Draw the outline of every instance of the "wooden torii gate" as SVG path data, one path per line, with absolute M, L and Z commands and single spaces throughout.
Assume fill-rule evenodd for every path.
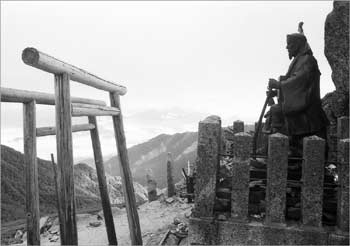
M 102 79 L 81 69 L 50 56 L 33 48 L 25 48 L 22 53 L 22 60 L 26 64 L 50 73 L 54 74 L 55 88 L 55 95 L 51 94 L 5 88 L 1 87 L 1 101 L 23 103 L 24 153 L 24 164 L 26 168 L 26 205 L 27 227 L 27 245 L 36 245 L 40 244 L 38 172 L 36 146 L 36 137 L 51 135 L 56 135 L 57 148 L 58 182 L 59 191 L 58 204 L 60 227 L 61 245 L 78 245 L 77 231 L 73 168 L 72 132 L 89 130 L 91 136 L 104 216 L 108 239 L 110 245 L 117 245 L 117 241 L 105 175 L 96 117 L 104 115 L 112 116 L 116 142 L 121 165 L 122 183 L 130 232 L 131 244 L 136 245 L 142 245 L 141 231 L 130 169 L 123 124 L 120 102 L 120 95 L 124 95 L 127 91 L 126 87 Z M 72 97 L 70 95 L 70 80 L 91 86 L 109 92 L 111 106 L 107 106 L 103 101 Z M 36 104 L 55 105 L 56 117 L 56 126 L 36 128 Z M 71 116 L 88 116 L 89 124 L 72 125 Z

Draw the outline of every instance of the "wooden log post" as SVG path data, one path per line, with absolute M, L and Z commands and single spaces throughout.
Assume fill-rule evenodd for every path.
M 23 104 L 23 111 L 24 145 L 24 164 L 26 171 L 26 210 L 27 232 L 27 245 L 40 245 L 40 222 L 39 199 L 38 176 L 38 171 L 36 147 L 36 101 L 32 101 L 27 103 Z
M 337 227 L 341 232 L 345 233 L 349 233 L 349 152 L 350 138 L 346 138 L 348 139 L 343 139 L 339 141 L 338 157 L 339 169 L 339 189 L 337 194 L 338 198 L 337 207 Z
M 221 135 L 221 118 L 213 115 L 208 117 L 199 123 L 198 137 L 197 158 L 198 160 L 196 166 L 196 178 L 194 190 L 195 196 L 195 201 L 193 213 L 194 217 L 205 217 L 210 218 L 214 216 L 214 207 L 216 195 L 216 188 L 220 163 Z
M 60 193 L 60 205 L 61 203 L 60 212 L 61 216 L 60 221 L 62 224 L 63 231 L 60 233 L 62 245 L 78 245 L 75 205 L 74 178 L 72 143 L 71 120 L 70 82 L 69 75 L 64 73 L 55 75 L 56 117 L 57 160 L 59 181 Z
M 91 138 L 95 161 L 96 171 L 98 179 L 100 193 L 105 222 L 109 244 L 110 245 L 118 245 L 117 240 L 114 223 L 113 218 L 108 191 L 104 168 L 103 159 L 99 135 L 96 118 L 95 116 L 89 116 L 88 119 L 90 124 L 94 125 L 96 127 L 90 130 L 90 134 Z
M 321 227 L 322 225 L 323 190 L 324 177 L 325 147 L 325 140 L 316 136 L 311 136 L 303 139 L 303 157 L 304 159 L 302 167 L 302 190 L 301 194 L 302 222 L 304 226 Z
M 167 155 L 167 163 L 166 161 L 167 169 L 167 185 L 168 197 L 171 197 L 175 195 L 175 189 L 173 169 L 173 162 L 172 157 L 170 151 Z
M 285 224 L 286 197 L 287 180 L 288 158 L 288 152 L 289 146 L 288 137 L 279 133 L 269 135 L 268 154 L 267 174 L 266 197 L 266 219 L 265 217 L 266 224 Z
M 249 195 L 250 165 L 250 155 L 252 148 L 252 137 L 249 133 L 239 132 L 234 135 L 233 140 L 233 149 L 232 182 L 231 205 L 231 219 L 239 221 L 248 221 L 248 209 Z
M 132 175 L 131 174 L 125 136 L 121 109 L 120 102 L 120 98 L 117 92 L 111 92 L 110 95 L 111 106 L 120 109 L 120 115 L 112 116 L 118 154 L 120 160 L 120 164 L 121 174 L 123 182 L 123 192 L 125 200 L 129 226 L 130 234 L 131 241 L 132 245 L 142 245 L 142 239 L 140 226 L 138 212 L 137 212 L 135 195 L 134 191 Z

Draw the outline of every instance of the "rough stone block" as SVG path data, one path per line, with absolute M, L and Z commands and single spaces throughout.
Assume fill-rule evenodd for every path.
M 244 132 L 244 122 L 239 120 L 235 121 L 233 123 L 233 133 L 235 134 L 240 132 Z
M 349 230 L 349 148 L 350 138 L 341 140 L 340 139 L 339 146 L 339 153 L 338 157 L 339 157 L 338 161 L 340 166 L 339 171 L 339 190 L 338 195 L 337 218 L 337 226 L 341 231 L 348 232 Z
M 288 152 L 289 144 L 288 137 L 279 133 L 269 135 L 268 157 L 267 172 L 266 206 L 266 217 L 265 219 L 267 224 L 278 223 L 285 223 L 286 198 L 287 170 L 288 166 Z
M 316 136 L 311 136 L 303 139 L 303 157 L 304 159 L 302 167 L 302 181 L 303 181 L 301 198 L 302 212 L 302 221 L 303 225 L 309 226 L 322 227 L 322 214 L 323 192 L 324 171 L 325 153 L 325 140 Z
M 210 116 L 199 123 L 197 155 L 196 171 L 195 194 L 195 204 L 193 214 L 196 217 L 209 217 L 213 216 L 213 212 L 216 194 L 217 174 L 219 170 L 220 162 L 219 164 L 220 156 L 219 158 L 221 139 L 221 119 L 217 116 Z

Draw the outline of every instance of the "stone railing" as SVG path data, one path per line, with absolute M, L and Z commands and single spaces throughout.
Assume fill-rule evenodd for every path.
M 265 214 L 260 221 L 249 216 L 249 199 L 250 195 L 252 138 L 250 134 L 243 132 L 244 122 L 240 132 L 235 133 L 229 143 L 226 138 L 226 149 L 222 149 L 222 130 L 220 116 L 210 116 L 199 123 L 195 192 L 195 204 L 189 230 L 190 244 L 228 244 L 232 245 L 239 244 L 253 245 L 258 244 L 276 245 L 295 244 L 311 244 L 315 245 L 336 244 L 349 244 L 349 131 L 345 124 L 349 119 L 345 117 L 338 119 L 339 124 L 338 143 L 338 160 L 337 165 L 339 176 L 339 184 L 337 188 L 337 197 L 336 226 L 323 226 L 324 179 L 326 162 L 325 157 L 326 145 L 325 140 L 315 136 L 306 137 L 303 141 L 303 157 L 299 158 L 301 164 L 300 197 L 301 220 L 297 221 L 291 221 L 286 219 L 288 171 L 288 158 L 289 142 L 288 137 L 278 133 L 270 135 L 268 139 L 268 153 L 266 159 L 266 171 Z M 220 161 L 221 156 L 232 156 L 230 178 L 231 176 L 230 212 L 226 212 L 226 216 L 220 216 L 216 209 L 217 191 L 219 181 Z

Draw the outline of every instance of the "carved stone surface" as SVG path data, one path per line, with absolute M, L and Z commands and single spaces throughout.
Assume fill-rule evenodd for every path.
M 349 92 L 349 1 L 333 1 L 333 8 L 332 12 L 328 14 L 325 24 L 325 48 L 324 52 L 332 69 L 332 79 L 335 85 L 336 89 L 342 91 Z
M 303 154 L 304 160 L 302 168 L 302 179 L 303 183 L 301 196 L 302 214 L 302 224 L 309 226 L 322 227 L 322 214 L 323 192 L 324 170 L 324 162 L 325 140 L 316 136 L 311 136 L 304 138 L 303 148 Z
M 217 173 L 219 169 L 219 159 L 221 140 L 221 119 L 217 116 L 210 116 L 199 123 L 197 155 L 196 172 L 195 195 L 195 203 L 193 215 L 197 217 L 209 217 L 213 216 L 213 212 L 216 194 Z
M 279 133 L 269 135 L 268 157 L 267 174 L 266 204 L 266 224 L 277 223 L 285 223 L 286 196 L 287 172 L 288 164 L 288 147 L 289 149 L 288 137 Z

